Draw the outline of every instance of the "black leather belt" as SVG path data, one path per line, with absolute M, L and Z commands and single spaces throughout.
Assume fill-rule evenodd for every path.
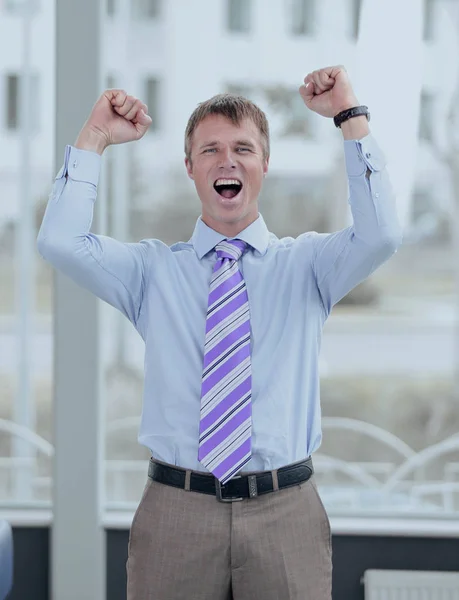
M 242 474 L 234 477 L 223 485 L 213 475 L 191 470 L 190 483 L 190 491 L 193 491 L 215 496 L 221 502 L 232 502 L 255 497 L 274 491 L 272 472 L 267 471 L 246 475 Z M 311 477 L 314 471 L 311 456 L 305 460 L 282 467 L 277 470 L 279 489 L 290 487 L 306 481 Z M 155 481 L 178 488 L 185 489 L 186 470 L 182 468 L 173 466 L 158 462 L 151 458 L 149 463 L 148 476 Z

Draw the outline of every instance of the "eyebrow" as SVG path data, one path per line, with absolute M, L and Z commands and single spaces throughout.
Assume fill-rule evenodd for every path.
M 213 147 L 219 144 L 218 143 L 217 141 L 212 141 L 214 142 L 206 142 L 200 146 L 200 149 L 202 149 L 206 147 Z
M 241 139 L 242 140 L 238 140 L 234 141 L 235 145 L 239 145 L 246 146 L 251 148 L 255 148 L 255 146 L 252 142 L 247 140 Z M 214 147 L 218 145 L 220 143 L 217 141 L 213 141 L 211 142 L 207 142 L 201 145 L 200 148 L 201 149 L 209 147 Z
M 252 148 L 255 148 L 255 146 L 251 141 L 242 139 L 242 140 L 235 141 L 236 145 L 240 145 L 245 146 Z

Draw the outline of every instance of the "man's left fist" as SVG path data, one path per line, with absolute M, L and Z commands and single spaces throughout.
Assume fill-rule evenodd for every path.
M 307 75 L 299 89 L 301 95 L 307 107 L 313 111 L 325 117 L 332 118 L 342 111 L 360 105 L 353 91 L 346 69 L 342 65 L 338 65 L 317 70 Z

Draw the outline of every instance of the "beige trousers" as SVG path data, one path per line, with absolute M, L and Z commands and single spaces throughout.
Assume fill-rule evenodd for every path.
M 127 600 L 331 600 L 332 565 L 330 524 L 312 477 L 305 483 L 279 490 L 254 498 L 231 503 L 220 503 L 212 496 L 171 487 L 148 479 L 141 501 L 134 516 L 130 532 L 127 567 Z

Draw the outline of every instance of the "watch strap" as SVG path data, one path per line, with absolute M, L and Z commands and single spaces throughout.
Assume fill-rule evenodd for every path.
M 351 118 L 359 116 L 364 115 L 366 116 L 368 121 L 370 121 L 370 114 L 367 106 L 361 105 L 344 110 L 337 114 L 334 118 L 335 127 L 340 128 L 342 123 L 346 121 Z

